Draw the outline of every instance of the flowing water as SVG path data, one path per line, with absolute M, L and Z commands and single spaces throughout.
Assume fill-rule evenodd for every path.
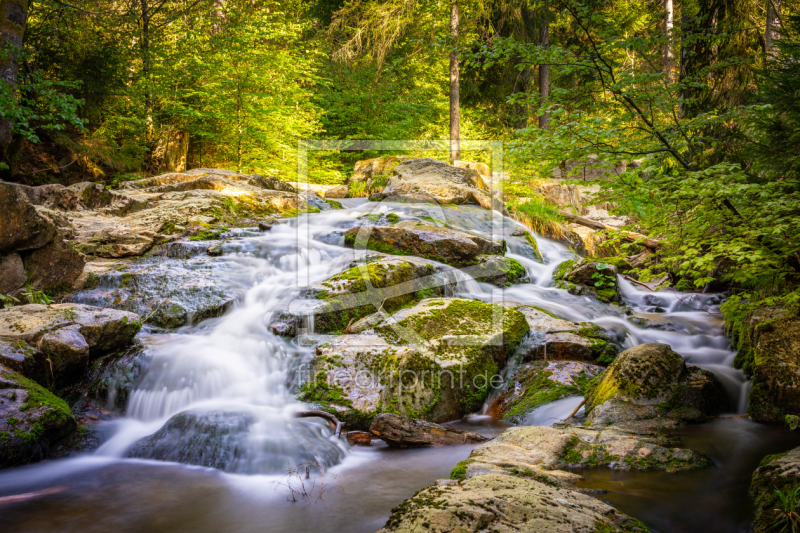
M 346 209 L 301 216 L 274 226 L 268 233 L 237 229 L 222 247 L 224 255 L 213 259 L 213 267 L 224 273 L 226 284 L 243 288 L 238 303 L 223 316 L 167 334 L 142 332 L 147 364 L 128 400 L 125 416 L 101 426 L 108 439 L 94 454 L 0 472 L 0 496 L 47 490 L 44 496 L 0 505 L 4 531 L 213 531 L 372 532 L 382 527 L 392 507 L 449 471 L 470 453 L 471 446 L 392 451 L 379 442 L 367 448 L 349 448 L 322 420 L 294 418 L 294 413 L 307 408 L 292 395 L 298 368 L 313 357 L 313 322 L 308 320 L 305 335 L 293 341 L 272 335 L 268 327 L 276 310 L 304 308 L 299 290 L 345 269 L 365 253 L 343 248 L 343 231 L 365 221 L 364 215 L 394 213 L 405 219 L 432 219 L 488 236 L 503 236 L 508 242 L 508 255 L 526 266 L 532 282 L 500 290 L 451 269 L 442 282 L 450 294 L 487 301 L 502 299 L 536 305 L 571 321 L 593 321 L 614 335 L 623 348 L 651 341 L 668 343 L 690 363 L 714 371 L 729 392 L 734 414 L 745 412 L 748 383 L 741 372 L 732 368 L 733 355 L 723 334 L 716 295 L 653 293 L 619 280 L 627 305 L 662 329 L 636 327 L 621 310 L 552 287 L 552 270 L 572 254 L 560 244 L 538 238 L 545 264 L 537 261 L 514 221 L 478 208 L 343 201 Z M 753 511 L 746 494 L 751 471 L 764 454 L 784 450 L 800 443 L 781 428 L 767 428 L 736 417 L 683 429 L 687 446 L 709 453 L 716 466 L 700 471 L 680 474 L 629 473 L 598 469 L 585 471 L 585 486 L 610 490 L 604 498 L 659 531 L 742 531 Z M 287 468 L 312 461 L 328 467 L 322 497 L 292 502 Z M 158 458 L 180 460 L 213 456 L 215 469 L 128 457 L 155 457 L 140 440 L 176 424 L 184 430 L 174 431 Z M 523 424 L 548 425 L 565 417 L 581 400 L 567 397 L 530 413 Z M 496 436 L 506 425 L 484 416 L 460 421 L 459 426 Z M 224 450 L 236 449 L 236 453 L 220 452 L 202 433 L 207 426 L 224 427 Z M 99 288 L 80 295 L 79 300 L 89 303 L 116 282 L 112 276 Z M 704 494 L 714 502 L 687 513 L 687 502 L 701 502 Z M 319 493 L 320 476 L 309 479 Z M 709 515 L 709 521 L 690 518 Z

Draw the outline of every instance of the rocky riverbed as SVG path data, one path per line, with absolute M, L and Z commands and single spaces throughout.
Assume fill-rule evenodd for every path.
M 578 487 L 587 468 L 672 475 L 715 468 L 712 455 L 683 445 L 677 429 L 743 410 L 749 385 L 736 369 L 717 314 L 721 299 L 713 295 L 678 294 L 632 283 L 620 274 L 640 257 L 579 258 L 563 244 L 536 238 L 508 215 L 488 168 L 400 158 L 361 163 L 346 190 L 304 190 L 268 177 L 201 168 L 130 182 L 114 192 L 99 185 L 25 187 L 1 183 L 3 294 L 16 300 L 38 298 L 43 302 L 0 309 L 0 460 L 5 467 L 82 453 L 117 465 L 97 476 L 107 480 L 144 460 L 209 467 L 237 476 L 276 476 L 305 463 L 336 472 L 364 453 L 350 446 L 324 418 L 297 418 L 304 411 L 321 410 L 343 422 L 345 431 L 367 431 L 409 454 L 434 454 L 449 467 L 430 470 L 450 475 L 427 488 L 431 478 L 398 498 L 383 530 L 648 531 L 645 518 L 616 508 Z M 730 322 L 740 349 L 736 359 L 754 379 L 749 411 L 756 420 L 778 421 L 798 413 L 791 376 L 799 356 L 794 316 L 776 309 Z M 753 480 L 757 528 L 770 528 L 776 488 L 786 492 L 797 486 L 790 454 L 766 459 Z M 456 430 L 447 423 L 481 411 L 516 426 L 487 436 Z M 535 413 L 574 397 L 585 399 L 544 423 Z M 0 505 L 25 484 L 0 474 Z M 373 200 L 342 199 L 360 190 Z M 54 505 L 57 495 L 29 496 Z M 581 206 L 588 216 L 607 206 Z M 60 479 L 41 465 L 42 479 Z M 563 197 L 578 202 L 573 190 Z

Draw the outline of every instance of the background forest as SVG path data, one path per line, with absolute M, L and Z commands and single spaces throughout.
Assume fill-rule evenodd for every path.
M 498 139 L 505 141 L 509 200 L 533 217 L 558 219 L 559 213 L 535 199 L 527 185 L 572 162 L 596 158 L 615 173 L 604 185 L 621 213 L 634 217 L 637 229 L 663 240 L 657 269 L 666 269 L 687 288 L 713 287 L 721 282 L 765 297 L 794 292 L 800 265 L 800 6 L 786 0 L 460 0 L 457 38 L 451 28 L 452 3 L 424 0 L 351 1 L 327 0 L 75 0 L 30 2 L 21 46 L 5 40 L 3 61 L 20 65 L 16 83 L 3 82 L 0 109 L 13 128 L 2 153 L 3 179 L 31 184 L 101 180 L 110 185 L 166 170 L 164 154 L 175 144 L 187 143 L 187 167 L 219 167 L 295 180 L 297 141 L 304 139 L 446 140 L 449 132 L 450 53 L 456 49 L 460 63 L 460 138 L 469 140 Z M 312 181 L 344 183 L 356 161 L 379 154 L 334 151 L 319 154 L 309 167 Z M 464 160 L 488 160 L 488 154 L 461 154 Z

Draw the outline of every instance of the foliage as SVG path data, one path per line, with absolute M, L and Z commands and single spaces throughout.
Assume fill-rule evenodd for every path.
M 777 506 L 772 511 L 773 515 L 769 527 L 770 531 L 788 532 L 795 533 L 800 532 L 800 486 L 785 493 L 778 489 L 774 489 L 777 497 Z
M 0 300 L 2 303 L 4 308 L 8 308 L 13 307 L 16 303 L 20 303 L 18 299 L 12 296 L 8 295 L 4 295 L 0 293 Z
M 38 291 L 34 289 L 28 285 L 26 285 L 25 289 L 22 293 L 30 304 L 36 304 L 49 305 L 53 303 L 53 300 L 46 293 L 42 291 Z

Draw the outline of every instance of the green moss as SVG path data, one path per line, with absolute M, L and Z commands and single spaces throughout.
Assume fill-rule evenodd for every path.
M 475 460 L 467 459 L 458 463 L 451 471 L 450 475 L 450 479 L 457 480 L 462 480 L 466 479 L 467 466 Z
M 564 280 L 565 276 L 571 271 L 574 264 L 576 260 L 567 260 L 558 265 L 554 271 L 553 275 L 553 279 L 557 281 Z
M 612 265 L 616 268 L 618 272 L 623 273 L 633 269 L 633 268 L 625 257 L 605 257 L 601 259 L 604 263 Z
M 773 461 L 781 458 L 788 454 L 788 450 L 787 452 L 783 452 L 769 455 L 766 456 L 760 461 L 759 466 L 764 466 Z
M 549 378 L 553 372 L 544 371 L 543 367 L 548 365 L 544 362 L 536 362 L 529 365 L 514 377 L 514 381 L 521 384 L 521 388 L 516 398 L 507 403 L 507 410 L 503 418 L 510 421 L 518 423 L 529 413 L 538 407 L 566 397 L 580 394 L 588 382 L 583 371 L 579 376 L 575 376 L 575 385 L 565 385 L 553 381 Z
M 332 208 L 338 210 L 343 209 L 343 207 L 341 203 L 335 200 L 328 199 L 324 199 L 325 202 L 329 204 Z

